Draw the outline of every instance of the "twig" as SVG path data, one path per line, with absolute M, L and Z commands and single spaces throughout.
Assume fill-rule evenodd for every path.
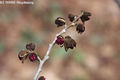
M 77 21 L 83 14 L 83 12 L 81 12 L 79 16 L 77 16 L 73 22 L 69 25 L 64 25 L 64 29 L 60 32 L 57 34 L 56 35 L 54 39 L 50 45 L 49 43 L 49 47 L 46 53 L 46 54 L 42 60 L 41 61 L 40 57 L 38 57 L 39 65 L 38 69 L 35 75 L 34 76 L 33 80 L 37 80 L 37 78 L 42 69 L 42 67 L 45 62 L 49 57 L 50 52 L 56 41 L 57 37 L 58 36 L 66 32 L 66 30 L 73 26 L 77 25 L 76 24 L 75 22 L 77 22 Z

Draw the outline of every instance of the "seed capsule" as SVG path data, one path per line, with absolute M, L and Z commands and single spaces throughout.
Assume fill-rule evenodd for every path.
M 29 53 L 29 51 L 27 50 L 21 50 L 18 55 L 19 60 L 23 61 L 21 62 L 24 63 L 24 61 L 27 57 Z
M 29 43 L 27 44 L 26 45 L 26 49 L 31 51 L 35 50 L 35 44 L 33 43 Z
M 58 17 L 55 21 L 55 23 L 57 26 L 58 27 L 65 25 L 66 22 L 64 18 Z
M 66 53 L 69 48 L 72 49 L 77 46 L 76 45 L 75 39 L 74 41 L 70 36 L 66 36 L 64 40 L 64 47 L 66 51 Z
M 84 23 L 86 21 L 90 20 L 89 16 L 91 16 L 91 13 L 90 12 L 86 12 L 84 11 L 83 15 L 80 17 L 82 22 Z
M 73 22 L 75 18 L 75 15 L 71 14 L 69 14 L 68 17 L 71 22 Z
M 82 24 L 78 24 L 76 27 L 76 31 L 79 33 L 83 33 L 85 30 L 85 26 Z

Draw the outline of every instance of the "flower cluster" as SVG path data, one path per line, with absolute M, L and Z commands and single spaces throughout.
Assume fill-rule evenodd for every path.
M 26 57 L 29 57 L 29 60 L 33 62 L 34 61 L 38 60 L 36 52 L 34 51 L 35 49 L 35 44 L 33 43 L 30 43 L 26 44 L 26 50 L 21 50 L 18 55 L 19 60 L 23 61 L 21 62 L 24 63 L 24 60 L 28 58 Z
M 47 79 L 43 76 L 40 77 L 38 78 L 39 73 L 41 72 L 42 68 L 42 67 L 45 62 L 49 57 L 50 52 L 52 48 L 54 45 L 55 44 L 59 45 L 60 47 L 64 47 L 64 48 L 67 53 L 68 49 L 74 49 L 75 46 L 76 48 L 76 44 L 77 44 L 75 40 L 70 36 L 68 35 L 62 36 L 62 34 L 66 32 L 68 28 L 69 29 L 71 27 L 75 27 L 77 32 L 79 33 L 83 33 L 85 30 L 85 22 L 89 20 L 90 20 L 91 13 L 89 12 L 83 11 L 82 10 L 80 15 L 69 14 L 68 17 L 69 21 L 71 22 L 69 26 L 68 24 L 67 26 L 66 21 L 64 18 L 60 17 L 59 17 L 55 20 L 55 24 L 56 24 L 58 28 L 62 26 L 64 26 L 64 29 L 60 32 L 57 34 L 56 35 L 54 39 L 49 45 L 49 47 L 47 51 L 45 57 L 44 55 L 43 59 L 40 58 L 35 51 L 36 47 L 37 46 L 33 43 L 30 43 L 26 44 L 26 48 L 25 50 L 21 50 L 18 55 L 19 60 L 23 61 L 22 62 L 23 64 L 25 59 L 26 60 L 29 56 L 29 60 L 32 62 L 37 61 L 39 61 L 39 66 L 37 71 L 33 79 L 33 80 L 37 80 L 37 77 L 38 79 L 38 80 L 45 80 Z
M 87 22 L 90 18 L 88 17 L 92 15 L 91 14 L 90 12 L 82 11 L 83 12 L 82 16 L 79 17 L 79 16 L 73 14 L 69 14 L 68 17 L 69 21 L 76 24 L 74 26 L 76 27 L 76 31 L 79 33 L 83 33 L 85 30 L 85 25 L 84 27 L 86 20 Z M 58 37 L 57 35 L 56 44 L 57 44 L 61 46 L 64 46 L 65 50 L 67 51 L 69 48 L 72 49 L 75 47 L 76 47 L 76 43 L 74 39 L 73 39 L 69 36 L 65 36 L 65 39 L 63 36 L 59 35 Z M 57 26 L 58 27 L 66 25 L 66 22 L 64 18 L 60 17 L 58 17 L 55 21 L 55 23 Z M 75 22 L 79 21 L 80 19 L 82 23 L 78 22 L 78 23 Z

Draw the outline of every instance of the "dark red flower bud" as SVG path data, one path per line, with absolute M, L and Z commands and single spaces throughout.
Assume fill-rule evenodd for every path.
M 30 53 L 29 56 L 29 60 L 33 62 L 34 61 L 38 59 L 36 53 Z
M 78 24 L 76 27 L 76 31 L 79 33 L 81 33 L 85 31 L 85 26 L 82 24 Z
M 44 76 L 42 76 L 37 80 L 46 80 Z
M 33 43 L 29 43 L 27 44 L 26 45 L 26 49 L 31 51 L 35 50 L 35 44 Z
M 62 36 L 58 36 L 56 42 L 56 44 L 61 45 L 64 43 L 63 37 Z
M 55 21 L 55 23 L 57 26 L 58 27 L 65 25 L 65 23 L 66 23 L 64 18 L 58 17 Z

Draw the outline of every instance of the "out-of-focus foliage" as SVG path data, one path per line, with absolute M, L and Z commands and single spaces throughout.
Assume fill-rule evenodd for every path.
M 5 46 L 3 41 L 1 39 L 0 41 L 0 53 L 3 53 Z
M 62 48 L 60 47 L 57 48 L 54 48 L 51 53 L 52 58 L 50 59 L 63 58 L 66 54 L 66 57 L 69 52 L 66 52 L 63 46 Z
M 73 57 L 75 61 L 79 63 L 83 63 L 83 62 L 85 58 L 84 57 L 84 53 L 80 50 L 76 50 L 72 52 Z
M 57 2 L 52 2 L 54 3 L 50 3 L 49 8 L 50 11 L 47 13 L 46 13 L 44 17 L 46 21 L 48 21 L 50 23 L 54 23 L 55 19 L 60 16 L 63 17 L 62 8 L 61 10 L 61 5 Z

